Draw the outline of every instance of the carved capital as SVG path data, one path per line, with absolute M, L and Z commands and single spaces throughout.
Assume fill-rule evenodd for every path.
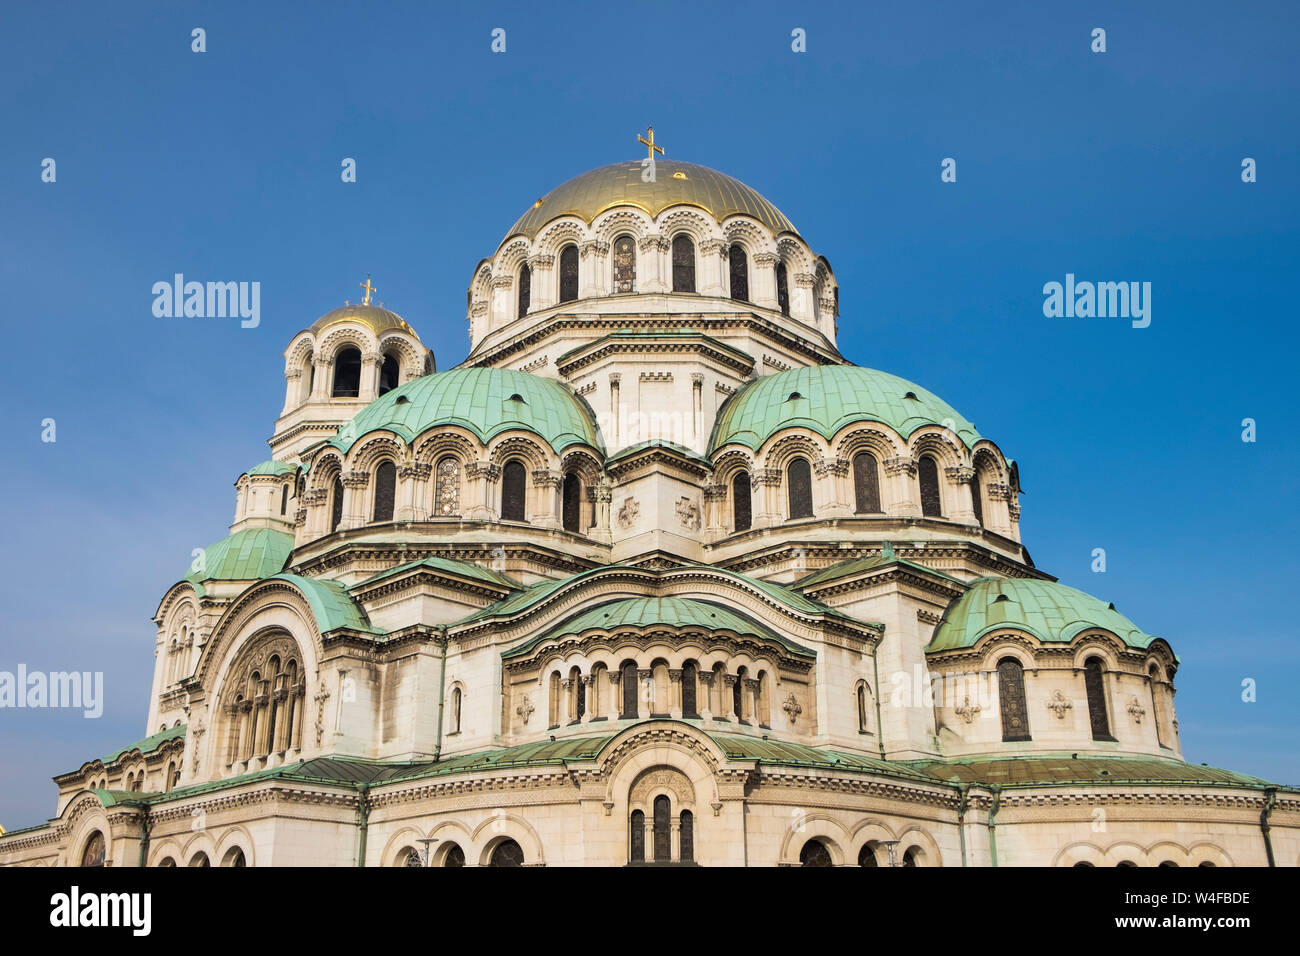
M 583 242 L 579 247 L 580 254 L 584 259 L 593 255 L 598 255 L 602 256 L 608 254 L 610 247 L 609 243 L 601 240 L 589 240 Z
M 906 455 L 887 459 L 882 463 L 887 475 L 902 475 L 913 478 L 917 472 L 918 464 L 917 460 Z
M 341 480 L 344 486 L 350 488 L 364 488 L 369 484 L 370 478 L 370 473 L 366 471 L 352 471 L 342 475 Z
M 823 477 L 827 475 L 842 476 L 847 474 L 849 466 L 848 458 L 824 458 L 817 461 L 814 467 L 815 472 L 819 477 Z
M 501 466 L 489 461 L 475 461 L 467 464 L 465 470 L 467 476 L 472 479 L 482 478 L 491 481 L 495 481 L 499 478 L 501 471 Z
M 945 468 L 945 474 L 950 481 L 960 483 L 966 483 L 971 481 L 976 475 L 975 469 L 968 466 L 951 466 Z
M 774 253 L 768 252 L 761 252 L 753 254 L 753 259 L 756 265 L 767 267 L 768 266 L 774 266 L 780 261 L 780 257 Z
M 428 478 L 432 471 L 432 464 L 425 462 L 414 462 L 400 466 L 397 471 L 398 476 L 404 478 L 410 478 L 423 479 Z

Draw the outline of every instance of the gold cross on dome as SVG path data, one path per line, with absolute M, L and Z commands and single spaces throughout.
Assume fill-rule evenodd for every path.
M 660 146 L 655 144 L 653 126 L 648 126 L 648 139 L 638 134 L 638 142 L 648 147 L 648 158 L 653 160 L 655 151 L 663 155 L 664 149 Z
M 372 293 L 377 291 L 377 287 L 373 287 L 370 282 L 370 277 L 369 273 L 365 282 L 366 283 L 359 284 L 365 291 L 365 293 L 362 304 L 368 306 L 370 303 Z

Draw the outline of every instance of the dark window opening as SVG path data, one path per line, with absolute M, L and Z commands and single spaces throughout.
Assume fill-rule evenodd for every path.
M 693 814 L 688 810 L 683 810 L 680 815 L 680 861 L 685 862 L 693 862 Z
M 343 515 L 344 491 L 340 476 L 336 476 L 333 482 L 331 498 L 331 512 L 330 531 L 333 532 L 338 529 Z
M 362 362 L 360 350 L 353 348 L 345 348 L 338 352 L 335 359 L 334 378 L 332 397 L 355 397 L 359 395 Z
M 778 262 L 776 266 L 776 281 L 778 306 L 782 314 L 786 316 L 790 316 L 790 309 L 787 272 L 784 262 Z
M 749 530 L 752 523 L 752 495 L 749 473 L 740 471 L 732 481 L 733 505 L 733 515 L 734 531 L 739 532 Z
M 875 514 L 882 513 L 880 495 L 878 462 L 870 452 L 861 452 L 854 456 L 852 465 L 855 494 L 855 514 Z
M 568 245 L 561 251 L 560 260 L 560 292 L 559 299 L 560 303 L 577 300 L 578 296 L 579 284 L 579 254 L 576 245 Z
M 695 253 L 694 244 L 690 237 L 681 233 L 672 240 L 672 266 L 673 292 L 695 292 Z
M 918 472 L 921 496 L 922 514 L 927 517 L 942 517 L 942 509 L 937 465 L 934 458 L 927 456 L 923 456 L 918 463 Z
M 375 474 L 375 492 L 373 516 L 373 521 L 378 522 L 392 521 L 394 512 L 396 469 L 394 463 L 390 461 L 384 461 L 377 468 Z
M 810 465 L 805 458 L 793 458 L 788 466 L 787 475 L 789 514 L 790 519 L 813 517 L 813 508 Z
M 800 865 L 806 867 L 829 867 L 833 865 L 830 853 L 824 844 L 818 840 L 809 840 L 803 847 L 800 853 Z
M 580 531 L 581 480 L 576 473 L 572 472 L 565 475 L 562 492 L 562 521 L 564 530 L 575 533 Z
M 614 285 L 614 293 L 631 293 L 635 291 L 636 252 L 634 239 L 630 236 L 624 235 L 615 240 L 613 247 Z
M 502 496 L 501 515 L 503 520 L 525 521 L 525 485 L 526 477 L 524 465 L 515 459 L 505 465 L 502 472 Z
M 528 312 L 530 307 L 531 291 L 531 268 L 525 264 L 520 267 L 517 309 L 517 317 L 524 317 Z
M 1085 662 L 1084 669 L 1085 687 L 1092 737 L 1096 740 L 1113 740 L 1109 730 L 1102 660 L 1096 657 L 1091 657 Z
M 398 387 L 400 378 L 399 363 L 397 357 L 391 354 L 386 354 L 380 372 L 379 395 L 383 395 Z
M 749 297 L 748 282 L 748 259 L 744 248 L 737 244 L 732 244 L 729 250 L 729 258 L 731 298 L 742 301 L 748 301 Z
M 697 669 L 694 663 L 688 662 L 683 665 L 682 672 L 682 705 L 683 717 L 692 718 L 698 717 L 697 689 L 698 681 Z
M 637 672 L 635 663 L 627 662 L 622 669 L 622 712 L 620 716 L 623 719 L 630 719 L 638 717 L 638 695 Z
M 1023 668 L 1019 661 L 1013 658 L 1004 658 L 997 666 L 1002 728 L 1004 741 L 1019 741 L 1031 739 L 1029 733 L 1023 673 Z
M 662 794 L 654 798 L 653 807 L 653 844 L 654 862 L 671 862 L 670 802 L 668 797 Z
M 630 833 L 630 841 L 629 856 L 630 862 L 645 862 L 645 835 L 644 812 L 637 810 L 632 812 L 629 823 Z

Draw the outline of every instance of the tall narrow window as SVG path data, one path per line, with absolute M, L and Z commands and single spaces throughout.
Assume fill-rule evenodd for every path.
M 633 237 L 625 235 L 615 240 L 613 247 L 614 289 L 615 293 L 631 293 L 635 291 L 636 249 Z
M 334 365 L 334 378 L 332 392 L 332 397 L 357 397 L 359 393 L 361 372 L 361 353 L 357 348 L 349 347 L 341 350 L 336 355 Z
M 638 698 L 637 669 L 635 663 L 630 661 L 625 663 L 622 669 L 622 712 L 620 717 L 624 719 L 636 718 L 638 714 Z
M 460 469 L 458 459 L 452 456 L 445 456 L 437 462 L 434 509 L 436 517 L 447 517 L 459 515 Z
M 728 257 L 729 261 L 731 298 L 743 301 L 748 301 L 748 261 L 745 249 L 738 244 L 732 244 L 729 249 Z
M 1003 737 L 1003 741 L 1031 740 L 1029 733 L 1023 673 L 1023 668 L 1019 661 L 1013 658 L 1005 658 L 997 664 L 998 681 Z
M 1105 696 L 1104 678 L 1101 658 L 1091 657 L 1085 661 L 1084 670 L 1085 688 L 1093 740 L 1113 740 L 1109 728 Z
M 575 682 L 576 692 L 575 719 L 580 721 L 586 713 L 586 683 L 580 674 L 574 678 Z
M 732 483 L 733 513 L 734 531 L 739 532 L 749 530 L 752 523 L 752 496 L 749 473 L 741 471 L 737 474 Z
M 579 281 L 579 253 L 576 245 L 567 245 L 560 253 L 560 263 L 559 302 L 575 301 L 578 297 Z
M 549 711 L 549 720 L 548 729 L 558 726 L 560 722 L 560 714 L 561 679 L 558 672 L 553 672 L 550 678 Z
M 525 469 L 522 463 L 517 460 L 512 460 L 505 465 L 502 471 L 502 495 L 501 516 L 503 520 L 525 521 Z
M 978 469 L 976 469 L 976 473 L 972 478 L 970 484 L 970 491 L 971 495 L 973 512 L 977 523 L 982 527 L 984 524 L 984 516 L 980 477 Z
M 746 675 L 745 669 L 741 668 L 732 684 L 732 705 L 734 717 L 738 720 L 744 720 L 743 705 L 743 689 L 744 679 Z
M 698 717 L 697 689 L 698 681 L 696 665 L 692 662 L 685 662 L 682 668 L 682 717 L 693 718 Z
M 531 268 L 525 263 L 520 267 L 517 306 L 517 317 L 523 318 L 529 311 L 531 295 Z
M 386 354 L 380 372 L 379 395 L 383 395 L 398 387 L 400 375 L 399 363 L 397 357 L 391 354 Z
M 562 521 L 564 530 L 577 533 L 580 529 L 581 480 L 577 473 L 570 472 L 564 476 L 562 495 Z
M 331 494 L 331 508 L 330 531 L 335 532 L 340 525 L 343 513 L 344 495 L 344 489 L 340 476 L 336 476 L 333 482 Z
M 857 706 L 860 732 L 868 732 L 868 717 L 867 694 L 865 685 L 860 684 L 857 690 Z
M 923 516 L 930 517 L 942 517 L 942 511 L 937 464 L 934 458 L 928 455 L 921 457 L 918 463 L 918 472 Z
M 672 260 L 673 292 L 695 292 L 695 250 L 693 241 L 686 234 L 680 234 L 673 238 L 671 252 Z
M 653 804 L 653 845 L 654 861 L 666 863 L 671 861 L 671 841 L 670 822 L 671 810 L 669 797 L 661 794 L 655 797 Z
M 852 465 L 855 495 L 855 514 L 877 514 L 882 512 L 880 496 L 878 463 L 874 455 L 866 451 L 855 454 Z
M 783 315 L 790 316 L 790 310 L 787 271 L 784 262 L 778 262 L 775 268 L 778 306 Z
M 287 484 L 282 487 L 282 493 L 280 507 L 280 514 L 285 516 L 287 509 L 288 491 L 289 489 Z
M 391 461 L 384 461 L 377 468 L 375 474 L 375 492 L 373 518 L 374 522 L 392 521 L 394 512 L 396 470 L 395 464 Z
M 644 814 L 640 809 L 631 813 L 629 823 L 630 836 L 629 857 L 630 862 L 645 862 L 645 831 Z
M 1157 665 L 1153 662 L 1150 666 L 1148 672 L 1152 706 L 1152 719 L 1156 732 L 1158 746 L 1164 747 L 1168 746 L 1164 741 L 1164 732 L 1165 716 L 1161 704 L 1163 689 L 1160 685 L 1160 673 Z
M 458 687 L 453 689 L 452 697 L 451 718 L 452 733 L 459 733 L 461 729 L 462 699 L 462 689 Z
M 687 809 L 680 812 L 680 837 L 680 862 L 693 862 L 693 813 Z
M 806 459 L 797 457 L 791 460 L 787 468 L 787 483 L 789 514 L 790 519 L 813 517 L 813 509 L 810 465 Z

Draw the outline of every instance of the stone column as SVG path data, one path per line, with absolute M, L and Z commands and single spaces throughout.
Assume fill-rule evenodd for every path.
M 724 279 L 724 267 L 727 260 L 727 252 L 728 244 L 722 240 L 710 239 L 699 244 L 700 275 L 697 275 L 697 288 L 700 294 L 723 297 L 727 294 Z
M 285 370 L 286 388 L 285 402 L 281 414 L 283 415 L 302 404 L 303 399 L 302 392 L 302 370 L 298 368 L 291 368 Z
M 610 506 L 612 498 L 612 488 L 607 477 L 602 474 L 598 484 L 588 489 L 589 495 L 593 505 L 593 523 L 586 534 L 594 540 L 600 543 L 607 544 L 611 543 L 610 514 Z
M 721 719 L 734 720 L 740 720 L 740 715 L 734 713 L 734 687 L 737 680 L 737 675 L 723 673 L 723 686 L 721 695 Z
M 608 255 L 610 248 L 610 243 L 599 240 L 586 240 L 579 245 L 580 266 L 579 273 L 580 278 L 579 299 L 610 295 L 611 281 Z
M 670 818 L 671 843 L 671 861 L 675 863 L 681 861 L 680 830 L 680 812 Z
M 758 701 L 759 683 L 757 679 L 745 678 L 743 683 L 742 698 L 742 707 L 745 712 L 742 718 L 754 724 L 758 724 Z
M 781 469 L 769 468 L 763 469 L 755 468 L 751 475 L 752 488 L 755 494 L 752 510 L 752 523 L 755 528 L 769 527 L 780 524 L 784 518 L 778 502 L 778 493 L 782 478 Z
M 609 684 L 610 706 L 607 713 L 612 721 L 621 718 L 621 701 L 620 697 L 621 687 L 621 671 L 612 669 L 608 671 Z
M 536 526 L 547 528 L 559 528 L 561 524 L 560 519 L 560 491 L 563 480 L 562 473 L 545 469 L 536 469 L 532 474 L 535 493 L 535 513 L 528 516 L 530 522 Z
M 309 397 L 310 401 L 322 401 L 328 398 L 331 381 L 330 369 L 331 363 L 322 356 L 314 356 L 313 361 L 314 369 Z
M 491 281 L 490 328 L 498 328 L 508 323 L 514 319 L 517 306 L 517 299 L 512 294 L 514 280 L 512 275 L 495 276 Z
M 273 732 L 274 738 L 271 749 L 275 752 L 283 752 L 289 748 L 289 733 L 291 716 L 290 709 L 289 689 L 287 683 L 288 674 L 282 673 L 276 676 L 273 698 L 276 703 L 275 711 L 278 716 Z
M 846 499 L 846 479 L 849 469 L 849 460 L 842 458 L 822 458 L 816 462 L 813 469 L 817 479 L 818 496 L 821 500 L 815 511 L 818 516 L 841 517 L 849 515 L 852 510 Z
M 342 483 L 345 489 L 344 514 L 341 523 L 341 530 L 364 526 L 369 520 L 367 496 L 365 492 L 370 480 L 370 473 L 363 471 L 352 471 L 342 475 Z
M 774 310 L 779 308 L 776 290 L 775 266 L 780 260 L 780 256 L 770 252 L 758 252 L 751 257 L 755 267 L 750 276 L 750 297 L 756 305 Z
M 583 726 L 589 725 L 592 716 L 595 690 L 595 679 L 592 673 L 578 677 L 582 684 L 584 699 L 584 708 L 579 720 Z
M 650 698 L 650 692 L 647 692 L 647 682 L 649 682 L 649 688 L 653 688 L 653 671 L 648 669 L 638 669 L 637 673 L 638 679 L 638 718 L 643 719 L 648 718 L 652 712 Z
M 920 515 L 919 490 L 916 485 L 917 461 L 909 456 L 901 456 L 884 460 L 882 464 L 887 486 L 881 491 L 888 493 L 884 504 L 888 517 L 915 517 Z
M 498 520 L 499 514 L 496 491 L 502 467 L 489 461 L 468 462 L 465 468 L 466 490 L 464 510 L 465 519 L 493 521 Z
M 815 278 L 813 274 L 803 273 L 793 275 L 793 284 L 790 290 L 791 298 L 791 317 L 810 326 L 815 325 L 814 298 Z
M 530 305 L 530 313 L 553 306 L 559 300 L 554 266 L 556 256 L 548 254 L 531 256 L 527 260 L 531 270 Z
M 975 470 L 967 466 L 954 466 L 943 469 L 948 483 L 946 500 L 952 503 L 947 515 L 950 520 L 966 524 L 977 524 L 973 506 L 971 482 L 975 475 Z
M 636 288 L 638 292 L 649 293 L 662 293 L 669 290 L 669 284 L 665 278 L 665 254 L 671 245 L 662 235 L 652 234 L 642 238 L 638 245 L 637 280 Z
M 682 681 L 683 673 L 681 669 L 669 669 L 669 674 L 671 690 L 671 698 L 669 712 L 670 718 L 679 719 L 683 716 L 682 699 Z
M 727 515 L 727 503 L 728 489 L 726 485 L 706 484 L 702 490 L 704 515 L 703 520 L 706 541 L 713 541 L 725 535 L 728 526 Z
M 369 402 L 378 397 L 378 389 L 384 356 L 378 352 L 368 351 L 363 354 L 359 398 L 365 402 Z
M 564 678 L 560 681 L 563 707 L 563 718 L 556 722 L 562 726 L 571 723 L 576 719 L 576 693 L 573 678 Z
M 609 417 L 609 424 L 610 448 L 618 448 L 621 443 L 621 426 L 622 418 L 620 384 L 621 380 L 621 373 L 614 372 L 609 375 L 610 398 Z
M 432 471 L 432 464 L 425 462 L 415 462 L 400 466 L 397 470 L 399 503 L 395 512 L 395 520 L 400 521 L 424 521 L 429 517 L 429 510 L 425 504 L 429 499 L 428 480 Z
M 714 674 L 710 671 L 699 670 L 697 674 L 700 686 L 697 695 L 697 708 L 703 722 L 711 722 L 714 716 L 712 710 Z

